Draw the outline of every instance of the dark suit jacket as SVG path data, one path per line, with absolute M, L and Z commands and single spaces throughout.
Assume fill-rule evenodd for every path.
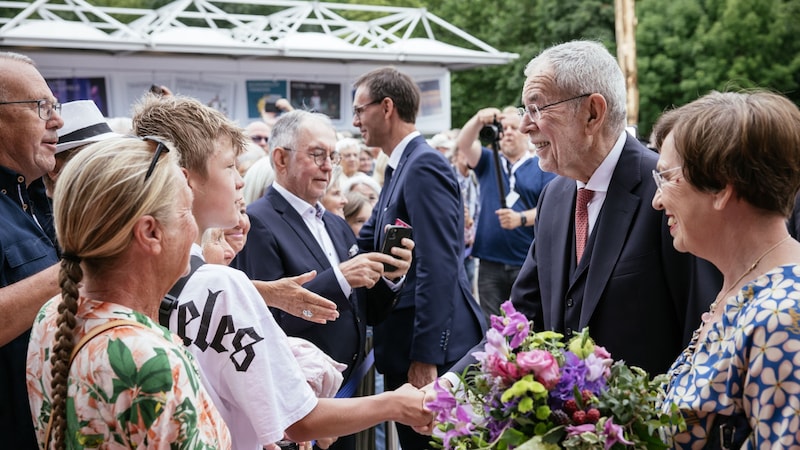
M 535 226 L 536 237 L 512 291 L 511 297 L 515 307 L 533 321 L 535 330 L 553 330 L 565 333 L 588 326 L 593 339 L 611 352 L 612 357 L 643 368 L 652 374 L 665 372 L 687 343 L 700 322 L 700 315 L 706 310 L 721 286 L 721 275 L 709 262 L 675 251 L 663 211 L 654 210 L 651 205 L 655 187 L 651 174 L 658 157 L 629 135 L 610 183 L 604 204 L 587 243 L 587 253 L 575 270 L 574 214 L 576 191 L 575 180 L 558 176 L 545 189 L 540 198 Z M 453 370 L 462 369 L 468 361 L 461 361 Z
M 344 295 L 328 259 L 300 215 L 274 188 L 270 187 L 263 197 L 249 205 L 247 209 L 251 224 L 246 245 L 231 264 L 243 271 L 252 279 L 270 281 L 285 277 L 298 275 L 315 269 L 318 275 L 304 287 L 336 303 L 340 315 L 338 319 L 323 325 L 313 323 L 273 308 L 273 315 L 287 335 L 300 337 L 309 340 L 334 359 L 349 365 L 344 374 L 346 382 L 352 370 L 363 360 L 366 338 L 366 312 L 365 301 L 392 301 L 396 295 L 385 283 L 381 282 L 371 289 L 355 289 L 349 298 Z M 351 229 L 345 220 L 327 211 L 322 218 L 340 260 L 345 261 L 351 258 L 350 249 L 357 250 L 356 239 Z
M 412 361 L 434 364 L 443 370 L 459 359 L 481 339 L 484 327 L 481 311 L 472 295 L 461 260 L 463 249 L 464 214 L 459 186 L 452 168 L 440 153 L 428 146 L 424 138 L 418 136 L 408 144 L 390 182 L 384 186 L 371 217 L 360 231 L 359 246 L 366 251 L 380 249 L 384 234 L 384 226 L 399 219 L 413 226 L 414 257 L 396 306 L 384 322 L 375 327 L 375 344 L 376 366 L 382 373 L 405 375 Z

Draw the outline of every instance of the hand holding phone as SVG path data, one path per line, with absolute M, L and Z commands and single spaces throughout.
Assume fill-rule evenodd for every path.
M 412 238 L 412 229 L 410 226 L 388 225 L 386 229 L 381 249 L 381 253 L 387 254 L 396 258 L 396 256 L 391 253 L 391 247 L 402 247 L 401 242 L 403 238 Z M 396 270 L 397 268 L 388 264 L 384 263 L 384 272 L 391 272 Z

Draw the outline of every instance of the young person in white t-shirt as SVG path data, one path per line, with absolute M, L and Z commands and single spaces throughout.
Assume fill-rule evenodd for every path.
M 196 269 L 179 294 L 177 306 L 169 316 L 169 328 L 181 336 L 202 369 L 206 386 L 231 431 L 234 449 L 253 450 L 268 446 L 286 436 L 295 442 L 351 434 L 382 422 L 392 420 L 414 426 L 431 425 L 432 415 L 424 406 L 424 394 L 410 385 L 374 396 L 346 399 L 316 399 L 288 346 L 286 336 L 275 322 L 259 292 L 244 273 L 226 266 L 205 264 Z M 229 228 L 238 222 L 238 202 L 243 182 L 235 166 L 236 157 L 243 149 L 246 142 L 241 130 L 222 114 L 191 98 L 178 96 L 159 98 L 148 95 L 137 105 L 133 120 L 135 134 L 160 136 L 173 142 L 179 154 L 179 160 L 194 195 L 192 210 L 184 213 L 193 215 L 201 232 L 212 227 Z M 325 304 L 296 304 L 297 292 L 290 289 L 290 296 L 282 301 L 295 303 L 289 307 L 270 303 L 293 314 L 313 307 L 314 319 L 320 320 L 317 313 Z M 192 246 L 192 254 L 202 257 L 199 242 Z

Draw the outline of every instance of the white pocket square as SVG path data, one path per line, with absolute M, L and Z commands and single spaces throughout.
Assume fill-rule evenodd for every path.
M 349 249 L 348 254 L 348 256 L 351 258 L 357 255 L 359 250 L 359 249 L 356 243 Z

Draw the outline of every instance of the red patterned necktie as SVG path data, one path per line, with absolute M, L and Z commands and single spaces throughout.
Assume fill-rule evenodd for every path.
M 588 211 L 587 207 L 588 203 L 593 197 L 594 191 L 583 188 L 577 190 L 577 194 L 575 220 L 576 246 L 576 262 L 580 261 L 583 254 L 588 237 L 589 224 L 588 219 Z

